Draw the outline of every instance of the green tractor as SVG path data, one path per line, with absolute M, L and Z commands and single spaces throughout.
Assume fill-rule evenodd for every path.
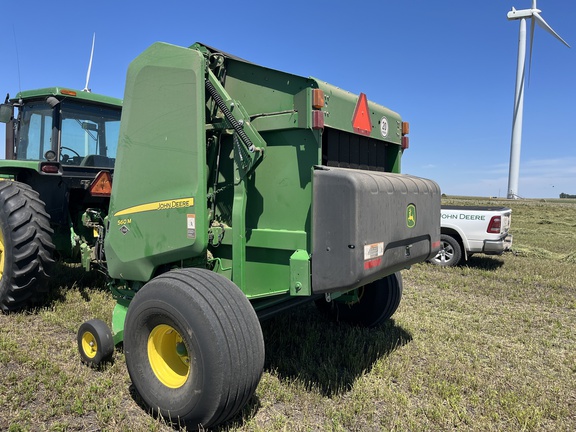
M 434 181 L 400 174 L 401 157 L 408 144 L 408 124 L 396 113 L 367 99 L 365 94 L 355 95 L 318 79 L 302 77 L 263 67 L 199 43 L 187 48 L 157 42 L 132 62 L 127 74 L 119 142 L 108 213 L 93 219 L 105 252 L 102 258 L 116 303 L 112 316 L 112 328 L 96 318 L 83 323 L 76 336 L 82 360 L 93 367 L 111 359 L 115 345 L 122 343 L 131 380 L 146 404 L 164 418 L 187 423 L 191 428 L 216 426 L 230 419 L 246 404 L 258 385 L 264 366 L 264 342 L 259 321 L 310 301 L 331 319 L 373 328 L 391 317 L 400 303 L 403 288 L 400 271 L 435 256 L 440 246 L 440 189 Z
M 7 312 L 19 309 L 38 303 L 47 291 L 47 282 L 54 260 L 60 258 L 80 263 L 87 269 L 103 261 L 103 244 L 102 221 L 108 211 L 111 181 L 117 148 L 122 104 L 120 100 L 84 91 L 55 87 L 17 93 L 15 98 L 6 97 L 5 103 L 0 106 L 0 121 L 7 124 L 5 158 L 0 163 L 0 311 Z

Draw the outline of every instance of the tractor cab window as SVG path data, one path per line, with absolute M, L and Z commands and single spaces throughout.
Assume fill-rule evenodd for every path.
M 18 160 L 45 160 L 45 155 L 48 150 L 52 150 L 59 155 L 59 161 L 64 165 L 70 165 L 106 168 L 113 168 L 116 156 L 118 142 L 121 114 L 120 109 L 108 108 L 75 100 L 64 100 L 54 108 L 46 102 L 29 102 L 20 108 L 19 117 L 19 127 L 17 132 L 15 153 Z M 55 143 L 59 136 L 60 142 L 59 148 Z
M 20 115 L 19 128 L 16 141 L 16 157 L 20 160 L 42 160 L 46 151 L 51 149 L 52 121 L 53 108 L 48 104 L 44 102 L 35 102 L 33 103 L 28 103 L 21 108 Z
M 65 165 L 75 165 L 97 167 L 113 168 L 116 155 L 119 134 L 120 120 L 120 111 L 108 108 L 64 100 L 60 105 L 60 119 L 61 123 L 60 144 L 60 162 Z

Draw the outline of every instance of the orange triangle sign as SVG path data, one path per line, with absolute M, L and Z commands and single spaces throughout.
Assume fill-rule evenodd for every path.
M 352 121 L 352 125 L 355 132 L 360 134 L 369 136 L 371 133 L 372 127 L 370 119 L 370 115 L 368 107 L 368 103 L 366 95 L 364 93 L 360 93 L 358 101 L 355 110 Z

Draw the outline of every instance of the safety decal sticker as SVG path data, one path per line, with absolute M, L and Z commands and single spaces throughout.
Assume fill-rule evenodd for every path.
M 194 239 L 196 238 L 196 229 L 195 218 L 195 214 L 187 214 L 187 238 Z
M 364 246 L 364 261 L 369 260 L 377 258 L 383 256 L 384 252 L 384 245 L 383 241 L 378 243 L 370 244 Z

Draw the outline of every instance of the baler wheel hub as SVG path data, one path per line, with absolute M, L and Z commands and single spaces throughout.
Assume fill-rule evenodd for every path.
M 172 327 L 166 324 L 162 324 L 155 327 L 151 332 L 148 339 L 148 357 L 152 370 L 159 381 L 166 386 L 170 388 L 178 388 L 184 385 L 189 377 L 190 371 L 188 352 L 181 336 L 179 332 Z

